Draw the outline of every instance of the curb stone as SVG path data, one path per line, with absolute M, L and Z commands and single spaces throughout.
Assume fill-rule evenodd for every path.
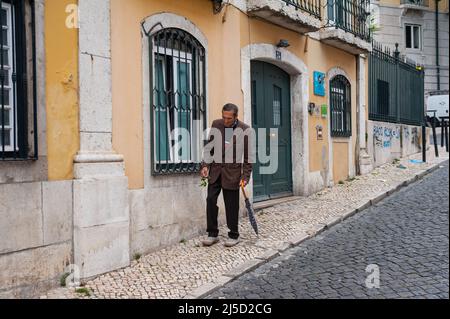
M 291 246 L 296 246 L 308 239 L 311 237 L 309 235 L 305 233 L 302 233 L 298 235 L 290 240 L 289 242 Z
M 224 275 L 220 276 L 216 281 L 215 279 L 215 283 L 221 284 L 222 286 L 226 284 L 232 280 L 232 278 Z
M 383 200 L 387 195 L 387 192 L 385 192 L 381 194 L 374 198 L 375 199 L 370 200 L 370 206 L 374 206 L 375 205 L 379 202 Z
M 251 259 L 236 268 L 233 269 L 222 275 L 227 277 L 236 278 L 241 276 L 244 274 L 253 270 L 262 264 L 265 263 L 264 260 L 258 259 Z
M 317 235 L 323 231 L 325 230 L 327 225 L 323 223 L 319 223 L 315 225 L 314 225 L 308 230 L 306 232 L 309 237 L 313 237 Z
M 279 252 L 276 250 L 272 249 L 268 249 L 263 253 L 255 257 L 257 259 L 268 261 L 269 261 L 279 256 Z
M 401 183 L 399 186 L 398 184 L 396 188 L 395 186 L 395 192 L 397 192 L 401 190 L 401 189 L 405 187 L 405 183 Z
M 353 210 L 343 214 L 341 218 L 341 221 L 343 221 L 351 217 L 357 213 L 358 211 L 358 209 L 355 209 Z
M 339 217 L 333 217 L 329 219 L 328 219 L 326 223 L 326 228 L 328 229 L 332 227 L 341 222 L 341 218 Z
M 371 206 L 371 202 L 370 200 L 364 204 L 357 209 L 358 212 L 364 211 L 365 210 Z
M 284 242 L 274 248 L 276 249 L 280 252 L 284 252 L 285 251 L 291 247 L 291 243 L 288 242 Z
M 223 286 L 223 284 L 212 282 L 213 283 L 208 283 L 204 284 L 197 288 L 184 298 L 187 299 L 200 299 L 214 292 Z
M 399 188 L 395 187 L 391 189 L 386 193 L 386 197 L 387 197 L 393 194 L 399 189 L 401 188 Z

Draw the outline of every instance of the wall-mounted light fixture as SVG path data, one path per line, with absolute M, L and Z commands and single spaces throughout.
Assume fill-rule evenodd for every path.
M 286 48 L 290 46 L 289 41 L 284 39 L 281 39 L 277 45 L 278 48 Z
M 311 102 L 308 105 L 308 111 L 310 115 L 313 115 L 316 107 L 315 103 Z
M 214 14 L 216 14 L 220 13 L 222 9 L 224 6 L 223 0 L 212 0 L 213 6 L 213 10 Z

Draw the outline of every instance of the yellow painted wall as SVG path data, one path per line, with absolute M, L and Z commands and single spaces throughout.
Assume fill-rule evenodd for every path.
M 169 12 L 184 16 L 195 24 L 204 34 L 208 40 L 208 123 L 221 116 L 221 107 L 229 101 L 243 107 L 243 96 L 241 88 L 241 48 L 251 43 L 263 43 L 276 44 L 281 38 L 289 40 L 291 45 L 288 49 L 302 60 L 308 66 L 309 72 L 311 101 L 319 104 L 328 104 L 328 93 L 326 98 L 313 96 L 313 70 L 327 72 L 332 68 L 338 66 L 349 74 L 352 87 L 353 131 L 356 135 L 356 61 L 354 56 L 314 40 L 307 41 L 305 36 L 258 19 L 250 18 L 231 5 L 219 15 L 213 15 L 211 1 L 207 0 L 186 1 L 182 0 L 111 0 L 112 20 L 112 66 L 113 88 L 113 145 L 116 151 L 125 156 L 126 173 L 129 178 L 130 189 L 142 188 L 144 184 L 143 126 L 142 109 L 142 51 L 140 22 L 154 13 Z M 323 149 L 328 150 L 327 127 L 327 120 L 310 117 L 310 159 L 311 171 L 320 171 L 327 162 L 322 159 Z M 324 127 L 324 139 L 317 142 L 315 127 L 318 123 Z M 240 117 L 244 116 L 241 109 Z
M 335 185 L 341 181 L 345 181 L 349 178 L 348 171 L 348 160 L 349 162 L 348 153 L 348 143 L 344 142 L 339 142 L 333 141 L 333 155 L 335 160 L 333 162 L 333 178 Z
M 353 136 L 356 136 L 356 60 L 354 56 L 335 48 L 313 40 L 310 41 L 308 52 L 309 57 L 308 62 L 308 66 L 310 74 L 310 101 L 318 105 L 326 104 L 328 108 L 328 115 L 326 119 L 321 118 L 314 116 L 309 116 L 310 150 L 310 171 L 320 171 L 324 169 L 323 165 L 324 161 L 323 157 L 323 147 L 328 147 L 329 141 L 325 137 L 323 141 L 317 141 L 316 130 L 316 125 L 322 125 L 325 129 L 324 133 L 328 136 L 329 121 L 330 117 L 329 100 L 329 81 L 332 79 L 326 78 L 326 96 L 322 97 L 314 95 L 313 77 L 313 71 L 320 71 L 326 73 L 334 67 L 338 67 L 344 70 L 349 77 L 348 79 L 351 85 L 352 115 L 352 128 Z M 337 161 L 338 169 L 348 171 L 348 165 L 346 166 L 345 162 L 348 162 L 348 153 L 347 151 L 346 161 L 342 161 L 334 156 L 333 162 Z
M 448 12 L 449 10 L 449 0 L 441 0 L 439 3 L 439 11 Z M 430 7 L 434 9 L 435 7 L 435 2 L 430 0 Z
M 46 80 L 46 112 L 48 163 L 48 180 L 67 180 L 73 178 L 73 158 L 79 149 L 79 125 L 78 86 L 78 29 L 68 29 L 65 24 L 67 19 L 66 6 L 70 4 L 77 4 L 77 0 L 45 0 L 45 36 Z

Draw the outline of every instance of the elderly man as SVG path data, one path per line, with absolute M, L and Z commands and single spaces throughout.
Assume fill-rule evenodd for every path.
M 208 237 L 201 242 L 205 246 L 211 246 L 219 242 L 218 215 L 217 199 L 222 190 L 226 212 L 227 225 L 230 231 L 228 234 L 228 240 L 223 244 L 227 247 L 233 247 L 239 243 L 239 232 L 238 228 L 239 214 L 239 190 L 242 183 L 245 187 L 248 183 L 252 172 L 252 164 L 249 158 L 249 126 L 238 120 L 238 114 L 239 110 L 237 106 L 233 104 L 227 104 L 223 107 L 222 118 L 214 121 L 211 129 L 220 134 L 210 134 L 207 152 L 215 158 L 207 163 L 203 160 L 201 168 L 201 176 L 204 178 L 208 177 L 209 181 L 207 203 L 207 229 Z M 221 148 L 222 152 L 216 153 Z

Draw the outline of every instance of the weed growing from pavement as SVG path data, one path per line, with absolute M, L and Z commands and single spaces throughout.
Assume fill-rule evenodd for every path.
M 66 287 L 66 281 L 70 274 L 71 273 L 65 273 L 61 276 L 60 281 L 60 286 L 62 287 Z
M 88 297 L 91 295 L 90 291 L 86 288 L 79 288 L 74 291 L 79 294 L 83 294 Z

